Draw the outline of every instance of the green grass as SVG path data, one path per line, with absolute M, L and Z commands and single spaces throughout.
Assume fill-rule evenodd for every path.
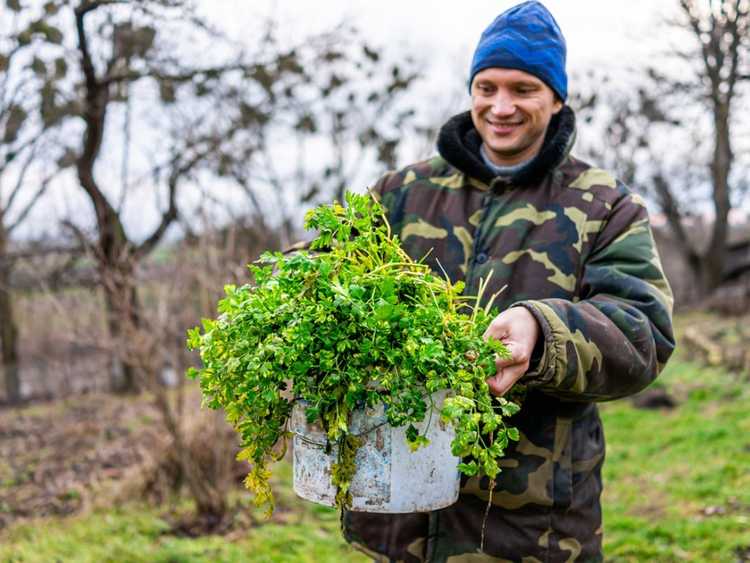
M 251 561 L 261 563 L 289 562 L 356 561 L 356 557 L 339 537 L 337 513 L 319 511 L 315 518 L 296 519 L 286 524 L 265 524 L 251 528 L 239 538 L 210 536 L 193 539 L 168 535 L 169 526 L 155 511 L 139 506 L 127 506 L 65 521 L 42 520 L 15 528 L 3 542 L 0 552 L 0 562 L 39 562 L 70 561 L 92 563 L 161 562 L 170 563 L 204 561 L 209 562 L 237 562 Z
M 677 360 L 669 365 L 659 382 L 680 401 L 679 407 L 670 411 L 638 410 L 623 401 L 603 406 L 602 411 L 608 448 L 605 469 L 604 517 L 605 521 L 605 553 L 610 561 L 693 561 L 738 562 L 738 553 L 750 546 L 750 393 L 747 378 Z
M 676 358 L 660 377 L 657 383 L 679 401 L 679 406 L 671 410 L 636 410 L 628 400 L 601 405 L 608 447 L 604 473 L 604 531 L 606 560 L 614 562 L 737 562 L 750 551 L 750 385 L 747 374 L 742 376 L 714 368 L 707 368 Z M 168 534 L 169 526 L 158 509 L 135 503 L 115 509 L 98 510 L 74 518 L 37 520 L 20 524 L 0 534 L 0 562 L 219 562 L 226 561 L 281 562 L 353 562 L 370 560 L 350 550 L 342 540 L 336 511 L 298 500 L 290 490 L 290 467 L 283 463 L 274 470 L 278 509 L 274 519 L 222 537 L 180 538 Z M 249 503 L 245 494 L 241 502 Z
M 302 562 L 317 563 L 346 561 L 356 563 L 370 560 L 348 547 L 340 533 L 338 511 L 301 500 L 291 490 L 292 469 L 287 461 L 275 465 L 272 483 L 275 492 L 276 510 L 271 520 L 265 520 L 259 510 L 245 511 L 241 519 L 247 522 L 226 536 L 206 536 L 198 538 L 178 537 L 170 533 L 171 526 L 163 516 L 163 510 L 138 503 L 130 503 L 120 507 L 95 510 L 87 514 L 65 519 L 53 518 L 40 519 L 14 526 L 8 532 L 0 533 L 0 563 L 47 563 L 51 562 L 100 563 L 141 563 L 234 562 L 273 563 Z M 233 500 L 243 506 L 253 506 L 248 493 L 244 492 L 234 496 Z M 191 502 L 182 501 L 173 509 L 177 514 L 191 513 Z M 247 525 L 249 519 L 256 523 Z

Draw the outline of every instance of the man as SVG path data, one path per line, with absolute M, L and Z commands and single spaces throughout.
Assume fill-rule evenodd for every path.
M 465 479 L 456 505 L 428 514 L 384 515 L 348 512 L 345 519 L 346 536 L 355 546 L 381 561 L 601 561 L 601 469 L 604 458 L 604 438 L 595 402 L 631 395 L 648 385 L 663 367 L 674 347 L 671 323 L 672 297 L 659 260 L 642 200 L 609 174 L 569 155 L 575 136 L 575 114 L 566 104 L 565 41 L 553 17 L 539 2 L 525 2 L 501 14 L 483 33 L 473 58 L 470 77 L 471 111 L 453 117 L 441 130 L 438 143 L 439 156 L 384 176 L 373 189 L 386 207 L 391 224 L 411 257 L 425 259 L 437 273 L 445 270 L 452 280 L 465 280 L 467 295 L 476 293 L 480 279 L 492 274 L 487 296 L 506 286 L 497 299 L 498 314 L 485 336 L 504 340 L 512 352 L 512 360 L 497 362 L 497 374 L 488 380 L 492 394 L 502 395 L 517 381 L 529 389 L 521 411 L 511 422 L 521 430 L 520 442 L 511 444 L 498 476 L 487 518 L 483 552 L 479 551 L 488 496 L 488 478 Z

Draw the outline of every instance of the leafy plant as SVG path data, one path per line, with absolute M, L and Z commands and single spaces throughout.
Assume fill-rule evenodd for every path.
M 510 440 L 518 440 L 518 431 L 504 422 L 520 409 L 517 403 L 490 395 L 485 379 L 495 373 L 495 355 L 507 356 L 508 351 L 499 340 L 484 341 L 482 335 L 491 320 L 492 297 L 483 308 L 478 306 L 488 280 L 483 280 L 478 297 L 462 296 L 464 286 L 433 274 L 428 266 L 410 259 L 392 234 L 380 204 L 367 195 L 346 194 L 347 208 L 336 203 L 316 208 L 307 214 L 304 227 L 319 231 L 309 249 L 290 256 L 268 252 L 252 268 L 256 285 L 227 286 L 215 320 L 203 319 L 203 327 L 189 330 L 189 348 L 200 350 L 204 367 L 190 370 L 189 376 L 199 378 L 207 406 L 223 409 L 243 440 L 239 459 L 247 459 L 253 465 L 245 483 L 256 495 L 256 502 L 273 511 L 268 464 L 283 455 L 293 400 L 305 400 L 308 422 L 320 421 L 331 443 L 338 443 L 339 459 L 333 470 L 338 505 L 345 508 L 352 502 L 348 489 L 354 470 L 354 456 L 359 443 L 349 432 L 349 416 L 354 409 L 383 403 L 389 424 L 396 426 L 408 425 L 406 436 L 413 450 L 428 442 L 415 426 L 433 407 L 430 394 L 443 389 L 451 390 L 439 414 L 456 429 L 452 453 L 463 458 L 459 468 L 466 475 L 486 474 L 493 480 L 500 470 L 497 464 Z

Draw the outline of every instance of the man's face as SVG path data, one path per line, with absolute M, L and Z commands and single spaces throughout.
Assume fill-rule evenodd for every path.
M 553 115 L 559 112 L 563 106 L 562 102 L 556 97 L 552 89 L 535 76 L 520 70 L 497 68 L 489 68 L 481 71 L 475 75 L 471 88 L 472 102 L 471 114 L 474 125 L 484 142 L 488 157 L 495 163 L 501 166 L 511 166 L 525 161 L 536 155 L 542 146 L 546 130 Z

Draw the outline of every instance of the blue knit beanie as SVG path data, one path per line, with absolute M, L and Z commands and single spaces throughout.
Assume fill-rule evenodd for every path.
M 476 74 L 486 68 L 495 67 L 522 70 L 529 73 L 544 81 L 564 102 L 567 97 L 567 77 L 565 69 L 566 55 L 566 43 L 561 31 L 551 13 L 539 1 L 527 1 L 511 8 L 499 15 L 485 30 L 480 39 L 472 60 L 469 83 L 469 90 Z

